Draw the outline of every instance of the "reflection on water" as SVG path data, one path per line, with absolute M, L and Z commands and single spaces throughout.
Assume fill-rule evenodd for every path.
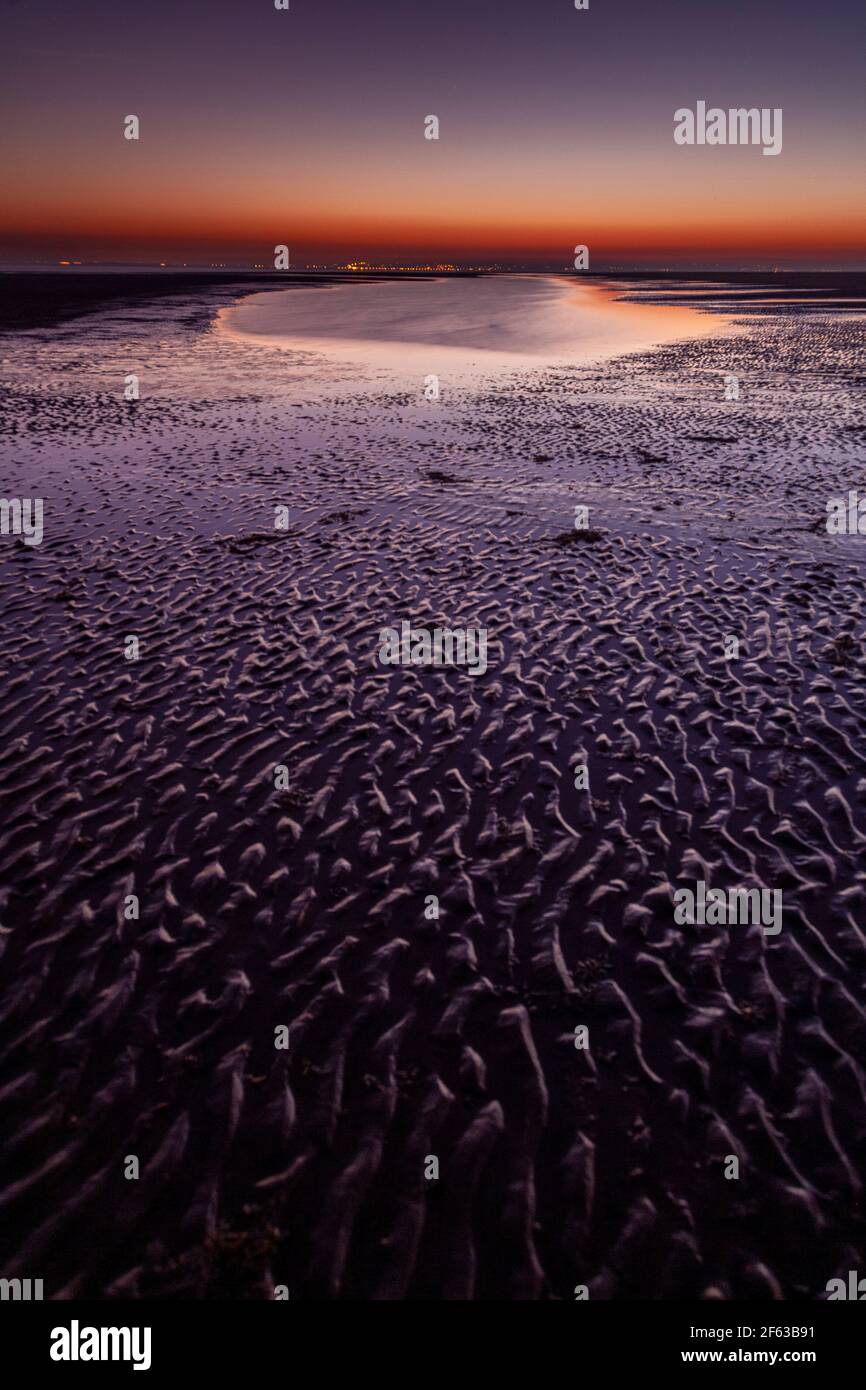
M 302 287 L 256 294 L 219 313 L 218 327 L 225 334 L 277 348 L 324 352 L 331 358 L 387 367 L 399 374 L 475 368 L 482 371 L 571 362 L 613 356 L 668 342 L 735 331 L 728 316 L 709 316 L 689 307 L 626 302 L 612 286 L 566 278 L 515 275 L 421 281 L 350 283 L 327 287 Z

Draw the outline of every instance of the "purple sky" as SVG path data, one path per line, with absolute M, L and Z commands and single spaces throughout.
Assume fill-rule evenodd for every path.
M 5 192 L 0 249 L 6 260 L 99 258 L 272 262 L 275 243 L 289 244 L 294 262 L 338 256 L 569 261 L 575 244 L 586 243 L 601 263 L 864 263 L 862 8 L 856 1 L 754 0 L 715 5 L 703 0 L 590 0 L 589 11 L 575 11 L 572 0 L 417 0 L 377 4 L 346 0 L 292 0 L 289 12 L 276 11 L 271 0 L 149 0 L 145 7 L 97 1 L 72 5 L 37 1 L 3 6 L 1 145 Z M 679 147 L 673 141 L 674 111 L 701 100 L 711 106 L 783 108 L 783 151 L 770 159 L 757 146 Z M 140 140 L 123 139 L 123 118 L 140 116 Z M 438 141 L 424 139 L 424 117 L 434 113 L 441 123 Z

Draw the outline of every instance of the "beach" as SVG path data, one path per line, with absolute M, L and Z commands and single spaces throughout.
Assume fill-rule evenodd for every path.
M 101 301 L 83 317 L 50 314 L 0 335 L 5 497 L 44 498 L 43 543 L 1 537 L 4 697 L 0 719 L 0 1263 L 5 1274 L 39 1272 L 52 1298 L 258 1298 L 507 1300 L 640 1299 L 817 1299 L 829 1279 L 863 1267 L 866 692 L 864 535 L 826 533 L 826 501 L 863 485 L 863 289 L 703 276 L 693 282 L 609 280 L 592 290 L 592 326 L 569 339 L 560 283 L 530 281 L 545 327 L 506 283 L 491 317 L 489 280 L 419 283 L 395 338 L 395 284 L 205 285 Z M 377 659 L 381 630 L 402 624 L 486 629 L 486 669 L 390 667 Z M 670 904 L 678 884 L 780 889 L 783 927 L 679 925 Z M 437 295 L 435 343 L 419 327 L 418 294 Z M 479 307 L 459 322 L 461 284 Z

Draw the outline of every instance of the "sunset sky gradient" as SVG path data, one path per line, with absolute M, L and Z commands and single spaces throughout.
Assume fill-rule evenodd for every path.
M 292 0 L 289 12 L 276 11 L 271 0 L 150 0 L 145 7 L 98 0 L 70 5 L 32 0 L 0 8 L 2 91 L 0 142 L 4 189 L 0 254 L 6 263 L 88 260 L 241 264 L 272 261 L 274 244 L 287 243 L 294 265 L 351 258 L 568 264 L 575 243 L 589 244 L 593 266 L 865 265 L 864 158 L 863 12 L 861 0 L 736 0 L 590 0 L 590 10 L 578 13 L 570 0 L 391 0 Z M 700 99 L 713 106 L 782 107 L 784 146 L 779 158 L 764 158 L 759 147 L 677 147 L 673 140 L 673 112 Z M 441 139 L 425 141 L 422 122 L 427 114 L 439 115 Z M 140 116 L 141 141 L 123 139 L 123 117 Z

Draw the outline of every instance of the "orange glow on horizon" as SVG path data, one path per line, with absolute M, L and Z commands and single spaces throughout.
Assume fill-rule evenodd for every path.
M 338 197 L 330 188 L 299 207 L 267 182 L 237 174 L 228 190 L 225 179 L 191 188 L 167 176 L 131 183 L 120 178 L 110 194 L 74 182 L 61 188 L 20 188 L 15 208 L 6 207 L 0 242 L 80 255 L 95 246 L 164 260 L 169 256 L 216 258 L 235 253 L 269 268 L 276 244 L 287 244 L 294 264 L 301 259 L 374 260 L 402 255 L 435 262 L 480 259 L 571 261 L 576 243 L 589 245 L 591 263 L 626 258 L 639 261 L 728 257 L 866 259 L 866 200 L 860 187 L 841 178 L 827 188 L 819 204 L 805 200 L 799 179 L 775 186 L 771 197 L 762 182 L 760 165 L 739 184 L 737 198 L 723 197 L 705 172 L 688 179 L 629 180 L 613 178 L 595 184 L 591 200 L 548 183 L 531 198 L 499 186 L 485 190 L 464 185 L 397 187 L 378 184 L 374 192 L 347 185 Z
M 829 220 L 820 216 L 782 217 L 772 213 L 761 219 L 730 217 L 717 221 L 704 218 L 647 220 L 614 224 L 591 220 L 516 222 L 509 225 L 441 218 L 434 224 L 409 218 L 397 222 L 372 216 L 329 222 L 291 216 L 259 222 L 232 220 L 216 224 L 208 219 L 166 215 L 145 220 L 118 215 L 98 223 L 82 214 L 49 227 L 35 223 L 5 226 L 1 241 L 41 246 L 66 242 L 79 257 L 91 245 L 149 251 L 162 263 L 173 253 L 216 256 L 239 252 L 270 269 L 274 245 L 288 244 L 293 265 L 302 256 L 334 257 L 355 262 L 374 261 L 385 255 L 414 255 L 438 263 L 473 258 L 548 259 L 570 264 L 577 242 L 589 245 L 591 262 L 619 257 L 676 259 L 685 256 L 849 256 L 863 264 L 866 244 L 866 215 Z

